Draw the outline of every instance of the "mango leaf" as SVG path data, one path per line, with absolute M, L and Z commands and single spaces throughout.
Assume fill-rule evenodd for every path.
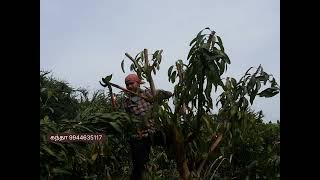
M 160 65 L 162 58 L 162 54 L 163 50 L 160 50 L 157 56 L 157 61 L 158 59 Z
M 176 78 L 176 71 L 174 71 L 171 75 L 171 76 L 170 79 L 171 77 L 171 82 L 174 83 Z
M 95 161 L 98 155 L 98 152 L 97 152 L 91 156 L 91 158 L 94 162 Z
M 112 73 L 111 75 L 107 76 L 103 79 L 101 80 L 105 83 L 109 83 L 112 78 Z
M 40 91 L 41 93 L 47 90 L 47 88 L 41 88 Z
M 122 131 L 119 125 L 115 122 L 111 122 L 109 123 L 117 132 L 122 133 Z
M 275 87 L 277 84 L 275 79 L 274 77 L 271 81 L 271 87 Z
M 224 53 L 224 58 L 223 59 L 228 63 L 226 64 L 231 64 L 231 62 L 227 54 Z
M 250 94 L 250 104 L 252 105 L 256 95 L 256 93 L 252 92 L 252 94 Z
M 194 39 L 190 42 L 189 46 L 190 46 L 195 42 L 200 39 L 202 39 L 203 36 L 205 36 L 205 35 L 201 35 L 202 31 L 206 29 L 204 29 L 200 31 Z M 201 36 L 202 36 L 202 37 L 201 38 Z
M 47 92 L 48 99 L 52 97 L 53 95 L 53 91 L 50 90 L 48 91 Z
M 157 50 L 153 55 L 153 59 L 157 59 L 159 52 L 159 50 Z
M 212 83 L 207 82 L 207 83 L 206 87 L 205 92 L 207 99 L 210 99 L 211 97 Z
M 189 46 L 190 46 L 195 42 L 197 41 L 198 37 L 196 37 L 190 42 Z
M 224 61 L 223 60 L 219 63 L 217 62 L 218 65 L 220 70 L 220 77 L 225 71 L 225 66 L 226 66 Z
M 50 107 L 48 107 L 52 114 L 53 112 L 54 114 L 54 109 Z
M 265 86 L 270 76 L 268 76 L 270 75 L 264 72 L 261 74 L 263 75 L 265 79 L 264 80 L 264 84 Z
M 231 110 L 231 116 L 235 115 L 237 111 L 237 108 L 236 107 L 232 107 Z
M 196 44 L 192 47 L 191 48 L 189 51 L 187 58 L 189 60 L 192 55 L 193 57 L 194 51 L 195 51 L 197 47 L 196 48 Z
M 121 63 L 121 67 L 124 74 L 125 73 L 124 68 L 124 59 Z
M 247 85 L 247 89 L 250 93 L 254 87 L 255 83 L 255 79 L 256 81 L 255 77 L 252 76 L 249 81 Z
M 169 81 L 170 79 L 174 65 L 173 65 L 168 69 L 168 73 Z
M 231 82 L 234 88 L 235 86 L 236 88 L 237 84 L 236 79 L 232 78 L 231 77 Z
M 256 81 L 256 92 L 258 92 L 261 87 L 261 85 L 260 81 Z
M 140 57 L 138 58 L 138 56 L 141 54 L 139 53 L 135 56 L 135 58 L 134 58 L 137 61 L 139 60 L 139 58 L 142 58 Z M 138 58 L 138 59 L 137 58 Z
M 72 173 L 64 169 L 57 168 L 53 168 L 52 171 L 53 174 L 66 174 L 71 175 Z
M 104 113 L 104 114 L 97 116 L 100 118 L 107 120 L 115 120 L 117 118 L 114 114 L 110 113 Z
M 243 100 L 243 108 L 246 109 L 247 109 L 247 108 L 249 104 L 248 105 L 248 101 L 245 97 Z
M 258 161 L 256 160 L 252 161 L 247 167 L 249 169 L 253 168 L 254 167 L 258 164 Z
M 131 64 L 130 68 L 130 72 L 131 71 L 135 70 L 135 68 L 134 64 Z
M 224 85 L 221 79 L 219 77 L 217 84 L 221 86 L 222 87 L 224 87 Z M 218 89 L 214 90 L 217 91 L 217 90 Z
M 101 86 L 106 87 L 108 85 L 101 83 L 101 82 L 100 80 L 99 82 Z
M 217 43 L 219 46 L 222 52 L 223 51 L 224 53 L 224 49 L 222 41 L 220 37 L 218 35 L 217 38 L 218 39 Z
M 268 88 L 264 90 L 258 94 L 260 97 L 272 97 L 279 93 L 280 92 L 276 89 L 278 88 Z

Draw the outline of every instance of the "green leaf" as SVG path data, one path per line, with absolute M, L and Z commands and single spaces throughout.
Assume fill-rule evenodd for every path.
M 168 70 L 168 75 L 170 81 L 171 74 L 174 66 L 174 65 L 172 65 Z
M 58 168 L 53 168 L 52 171 L 53 174 L 66 174 L 71 175 L 72 173 L 66 170 Z
M 243 100 L 243 108 L 246 109 L 247 109 L 247 108 L 249 104 L 248 105 L 248 101 L 245 97 Z
M 51 90 L 47 91 L 47 93 L 48 99 L 52 97 L 53 96 L 53 92 Z
M 91 157 L 91 160 L 94 161 L 95 161 L 98 155 L 98 152 L 94 153 Z
M 50 107 L 49 106 L 49 110 L 52 112 L 50 113 L 54 113 L 54 109 Z
M 246 72 L 245 75 L 250 75 L 248 72 L 254 67 L 250 67 Z
M 141 59 L 141 62 L 143 62 L 142 58 L 139 56 L 136 60 L 137 64 Z M 138 55 L 139 55 L 139 54 L 138 53 Z
M 161 63 L 162 55 L 163 50 L 160 50 L 158 54 L 157 58 L 159 62 L 159 65 Z
M 189 51 L 187 58 L 189 60 L 191 56 L 193 56 L 194 53 L 197 48 L 195 43 L 194 47 L 193 45 Z
M 268 74 L 264 72 L 261 74 L 263 75 L 265 79 L 264 80 L 264 84 L 265 86 L 269 78 L 269 74 Z
M 208 72 L 210 81 L 214 83 L 215 88 L 215 92 L 217 89 L 217 84 L 219 84 L 220 77 L 219 72 L 217 65 L 213 62 L 209 65 L 209 72 Z
M 219 63 L 217 62 L 218 65 L 220 70 L 220 77 L 225 71 L 225 66 L 226 66 L 224 61 L 223 60 Z
M 224 58 L 223 59 L 228 63 L 226 64 L 231 64 L 231 62 L 227 54 L 224 53 Z
M 272 97 L 279 93 L 279 91 L 277 89 L 273 88 L 268 88 L 264 90 L 258 94 L 260 97 Z
M 171 82 L 174 83 L 175 81 L 176 75 L 176 71 L 174 71 L 171 75 Z
M 48 89 L 46 88 L 41 88 L 40 91 L 42 93 Z
M 213 73 L 214 71 L 215 82 L 216 82 L 218 81 L 216 80 L 220 78 L 220 74 L 218 66 L 217 66 L 215 61 L 214 61 L 211 63 L 213 68 L 214 68 L 214 69 Z
M 225 85 L 226 89 L 231 89 L 231 83 L 229 79 L 229 76 L 226 80 L 226 81 Z
M 219 86 L 224 87 L 224 85 L 221 79 L 218 80 L 218 85 L 221 85 Z
M 110 75 L 105 77 L 103 80 L 104 83 L 109 83 L 112 78 L 112 74 Z
M 156 59 L 159 53 L 159 50 L 157 50 L 153 55 L 153 59 Z
M 158 71 L 160 68 L 160 67 L 158 63 L 156 68 L 157 68 Z
M 119 125 L 117 124 L 119 123 L 113 122 L 108 123 L 114 128 L 117 132 L 122 133 L 122 131 Z
M 233 86 L 233 87 L 237 87 L 237 83 L 235 79 L 233 78 L 231 78 L 231 82 Z
M 125 73 L 124 68 L 124 59 L 121 63 L 121 67 L 124 74 Z
M 131 64 L 130 69 L 130 71 L 133 71 L 135 68 L 134 64 Z
M 248 86 L 247 84 L 247 88 L 249 91 L 253 89 L 255 84 L 256 79 L 253 75 L 249 81 Z
M 190 42 L 189 46 L 190 46 L 195 42 L 197 41 L 198 37 L 196 37 Z
M 250 104 L 252 105 L 256 95 L 253 91 L 251 95 L 250 93 Z
M 237 111 L 236 107 L 232 107 L 231 110 L 231 116 L 235 115 Z
M 183 61 L 180 59 L 176 62 L 179 62 L 177 63 L 183 65 Z
M 206 89 L 205 87 L 205 92 L 207 99 L 210 99 L 211 97 L 212 83 L 207 82 Z
M 277 83 L 274 77 L 271 82 L 271 86 L 274 87 L 278 84 Z
M 195 73 L 195 69 L 194 66 L 192 66 L 186 70 L 186 82 L 189 84 L 194 78 L 196 71 Z
M 208 99 L 208 104 L 209 108 L 213 109 L 213 105 L 211 96 L 209 96 Z
M 258 164 L 258 161 L 256 160 L 252 161 L 247 167 L 249 169 L 253 168 L 254 167 Z
M 261 85 L 260 81 L 256 81 L 256 90 L 254 91 L 258 92 L 261 87 Z
M 100 85 L 104 87 L 108 86 L 107 85 L 102 83 L 103 82 L 99 81 Z
M 217 36 L 218 42 L 217 43 L 222 51 L 224 52 L 224 49 L 222 41 L 220 37 L 221 36 Z
M 200 39 L 201 35 L 203 37 L 205 35 L 202 35 L 201 34 L 204 29 L 200 31 L 194 39 L 190 42 L 189 46 L 190 46 L 195 42 Z

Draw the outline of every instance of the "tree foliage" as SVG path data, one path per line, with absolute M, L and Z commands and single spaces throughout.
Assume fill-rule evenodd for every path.
M 279 129 L 280 123 L 264 123 L 262 111 L 255 112 L 250 108 L 257 96 L 268 98 L 277 95 L 281 90 L 274 77 L 263 70 L 262 66 L 249 68 L 239 80 L 232 77 L 223 77 L 231 62 L 225 51 L 221 37 L 217 36 L 215 32 L 205 27 L 190 43 L 191 47 L 186 61 L 178 60 L 168 70 L 168 80 L 174 84 L 174 109 L 170 108 L 168 101 L 163 100 L 161 93 L 157 91 L 152 76 L 156 75 L 162 60 L 162 49 L 149 54 L 147 48 L 140 52 L 134 58 L 126 52 L 125 56 L 130 60 L 129 70 L 137 73 L 140 78 L 148 82 L 153 94 L 152 102 L 154 106 L 150 115 L 156 119 L 158 129 L 162 132 L 165 142 L 165 146 L 153 146 L 146 179 L 210 179 L 279 179 L 280 149 L 280 134 Z M 139 122 L 133 117 L 125 113 L 121 105 L 123 94 L 116 94 L 118 101 L 118 107 L 111 106 L 113 92 L 106 94 L 102 91 L 96 91 L 90 99 L 87 90 L 83 89 L 74 90 L 66 83 L 47 76 L 48 72 L 40 72 L 40 159 L 41 179 L 74 179 L 119 179 L 127 177 L 131 170 L 130 157 L 130 151 L 127 141 Z M 107 141 L 103 143 L 53 143 L 48 141 L 48 134 L 62 132 L 99 132 L 107 134 Z M 111 92 L 112 75 L 108 75 L 99 82 Z M 215 104 L 212 98 L 219 87 L 223 90 Z M 125 73 L 125 60 L 121 64 L 121 69 Z

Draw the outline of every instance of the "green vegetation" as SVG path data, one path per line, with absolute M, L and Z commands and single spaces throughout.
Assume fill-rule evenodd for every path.
M 168 80 L 174 84 L 174 109 L 170 108 L 167 101 L 159 101 L 161 94 L 154 94 L 154 102 L 153 115 L 157 121 L 158 128 L 163 132 L 166 142 L 166 146 L 153 146 L 146 174 L 146 179 L 257 179 L 280 179 L 280 123 L 264 123 L 261 111 L 255 112 L 250 108 L 256 97 L 272 97 L 279 93 L 279 86 L 271 75 L 263 71 L 262 66 L 251 68 L 238 80 L 231 77 L 222 78 L 231 62 L 224 50 L 221 38 L 208 28 L 201 31 L 190 43 L 191 48 L 186 62 L 179 60 L 168 69 Z M 51 74 L 47 72 L 40 72 L 40 179 L 128 179 L 131 170 L 129 145 L 127 141 L 137 122 L 134 118 L 125 113 L 121 105 L 123 94 L 117 94 L 118 106 L 113 108 L 111 101 L 111 94 L 105 95 L 102 90 L 96 91 L 90 99 L 87 90 L 81 89 L 74 89 L 67 83 L 48 76 Z M 152 77 L 160 68 L 162 50 L 155 51 L 151 59 L 146 56 L 147 49 L 137 54 L 134 58 L 126 54 L 131 63 L 130 70 L 135 72 L 150 84 L 152 90 L 154 85 Z M 83 133 L 96 132 L 107 134 L 107 141 L 103 143 L 97 143 L 75 142 L 71 143 L 53 142 L 48 142 L 48 134 L 65 132 Z M 218 87 L 223 88 L 215 107 L 212 98 L 212 94 L 217 92 Z M 112 81 L 112 75 L 102 79 L 101 85 L 107 87 L 109 81 Z M 121 70 L 125 71 L 124 60 L 121 64 Z M 219 107 L 218 113 L 212 113 L 213 109 Z

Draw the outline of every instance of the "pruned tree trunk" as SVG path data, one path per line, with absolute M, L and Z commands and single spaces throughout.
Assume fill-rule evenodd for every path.
M 148 50 L 146 49 L 144 49 L 145 66 L 146 67 L 147 67 L 146 71 L 147 81 L 149 82 L 151 90 L 153 97 L 155 97 L 156 93 L 155 87 L 153 79 L 151 75 L 151 68 L 149 64 L 148 57 Z

